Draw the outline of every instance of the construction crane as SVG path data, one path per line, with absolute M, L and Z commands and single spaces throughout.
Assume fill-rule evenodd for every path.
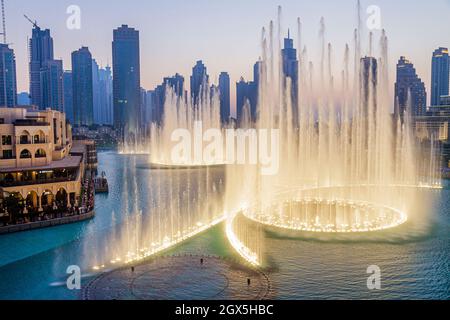
M 34 26 L 32 27 L 39 28 L 38 24 L 37 26 L 37 21 L 35 21 L 31 20 L 28 16 L 24 14 L 24 17 Z
M 3 43 L 5 44 L 7 43 L 6 30 L 6 22 L 5 11 L 4 0 L 1 0 L 1 4 L 2 18 L 2 32 L 0 34 L 1 35 L 3 36 Z

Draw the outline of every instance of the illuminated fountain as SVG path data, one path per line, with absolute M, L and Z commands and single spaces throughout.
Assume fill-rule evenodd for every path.
M 217 168 L 213 165 L 224 163 L 222 158 L 207 162 L 201 157 L 185 158 L 185 161 L 173 162 L 173 133 L 180 128 L 195 136 L 196 124 L 201 122 L 203 131 L 211 128 L 221 130 L 218 95 L 216 91 L 204 90 L 198 104 L 168 88 L 166 92 L 165 112 L 162 124 L 152 124 L 147 138 L 130 139 L 131 143 L 122 150 L 126 153 L 149 153 L 151 168 L 169 167 L 175 170 L 154 170 L 149 183 L 153 188 L 147 194 L 135 186 L 133 194 L 124 197 L 131 203 L 126 212 L 125 223 L 115 230 L 96 253 L 95 270 L 119 263 L 133 263 L 169 248 L 225 220 L 225 233 L 232 247 L 252 266 L 263 266 L 263 228 L 268 227 L 285 231 L 334 234 L 350 234 L 373 233 L 403 225 L 412 217 L 412 208 L 425 203 L 420 196 L 421 188 L 441 188 L 435 149 L 424 151 L 414 137 L 408 108 L 402 117 L 394 116 L 388 76 L 388 40 L 384 31 L 380 33 L 378 52 L 373 43 L 374 34 L 368 34 L 368 50 L 362 50 L 362 32 L 360 27 L 354 31 L 353 46 L 345 45 L 342 65 L 334 65 L 333 45 L 326 43 L 325 21 L 321 18 L 319 37 L 321 52 L 319 62 L 308 61 L 308 48 L 302 44 L 301 23 L 298 19 L 297 47 L 302 48 L 298 53 L 298 80 L 285 75 L 286 62 L 281 54 L 283 30 L 280 7 L 276 26 L 272 21 L 267 29 L 263 28 L 261 40 L 262 53 L 259 65 L 258 102 L 258 120 L 252 123 L 248 116 L 239 125 L 244 129 L 277 130 L 279 134 L 277 141 L 279 153 L 279 170 L 271 175 L 264 175 L 262 166 L 251 164 L 229 165 Z M 139 208 L 138 203 L 141 196 L 152 202 L 145 213 Z M 135 184 L 137 171 L 126 173 Z
M 201 94 L 195 104 L 193 98 L 188 97 L 186 93 L 178 94 L 174 88 L 169 85 L 165 86 L 164 112 L 161 123 L 151 123 L 148 129 L 143 130 L 135 135 L 129 135 L 125 137 L 124 142 L 120 149 L 120 153 L 125 154 L 149 154 L 149 159 L 150 167 L 155 168 L 172 168 L 212 166 L 223 165 L 224 161 L 223 157 L 218 155 L 205 157 L 202 151 L 194 144 L 194 140 L 199 141 L 203 146 L 204 140 L 204 133 L 210 129 L 224 130 L 221 125 L 220 112 L 220 100 L 218 90 L 214 87 L 210 89 L 207 82 L 205 80 L 200 90 Z M 178 154 L 174 156 L 173 152 L 174 148 L 179 142 L 181 138 L 177 133 L 183 131 L 188 134 L 191 141 L 191 149 L 185 154 Z
M 138 159 L 134 157 L 124 158 L 123 173 L 123 192 L 120 196 L 124 201 L 123 206 L 112 213 L 112 232 L 102 239 L 98 239 L 93 243 L 89 237 L 84 242 L 85 247 L 84 258 L 94 271 L 106 270 L 128 264 L 133 264 L 174 246 L 208 229 L 224 220 L 223 210 L 224 174 L 216 168 L 207 168 L 203 170 L 156 170 L 148 175 L 150 181 L 143 182 L 139 177 L 139 170 L 150 171 L 140 168 Z
M 244 127 L 279 129 L 280 169 L 274 176 L 264 176 L 258 167 L 227 167 L 227 233 L 233 246 L 249 262 L 262 263 L 260 236 L 249 237 L 242 229 L 242 223 L 234 223 L 235 219 L 243 220 L 243 216 L 254 222 L 283 230 L 318 233 L 357 233 L 378 231 L 397 227 L 408 221 L 410 210 L 421 202 L 419 194 L 421 188 L 440 188 L 441 184 L 435 149 L 424 152 L 414 137 L 408 108 L 402 118 L 394 116 L 388 76 L 388 39 L 384 31 L 380 32 L 379 51 L 375 52 L 372 32 L 368 36 L 369 41 L 367 53 L 363 56 L 361 28 L 354 30 L 353 51 L 345 44 L 343 64 L 338 66 L 333 65 L 333 46 L 326 43 L 326 32 L 325 21 L 321 18 L 319 30 L 320 60 L 318 64 L 308 60 L 308 50 L 306 46 L 302 48 L 301 22 L 298 18 L 297 46 L 303 49 L 298 52 L 298 80 L 286 75 L 286 69 L 293 66 L 283 59 L 281 39 L 285 33 L 282 26 L 281 11 L 279 7 L 277 26 L 271 21 L 269 28 L 262 30 L 262 59 L 260 65 L 258 103 L 259 117 L 256 124 L 248 122 Z M 340 75 L 340 81 L 334 74 L 336 69 Z

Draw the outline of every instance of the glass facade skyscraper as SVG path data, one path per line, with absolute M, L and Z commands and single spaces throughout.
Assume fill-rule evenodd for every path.
M 48 108 L 59 111 L 64 112 L 64 107 L 63 76 L 63 64 L 62 60 L 46 60 L 42 65 L 40 75 L 40 89 L 41 93 L 40 102 L 41 103 L 40 108 L 44 110 Z
M 6 44 L 0 44 L 0 106 L 7 107 L 12 107 L 16 106 L 17 102 L 17 88 L 16 67 L 16 63 L 14 51 Z
M 101 112 L 100 120 L 100 124 L 107 125 L 113 125 L 113 82 L 111 69 L 108 65 L 104 68 L 99 68 L 99 101 Z
M 66 114 L 66 119 L 68 119 L 72 125 L 73 123 L 74 125 L 74 121 L 73 100 L 73 91 L 72 72 L 70 71 L 65 71 L 63 74 L 64 97 L 64 111 Z
M 74 121 L 74 125 L 79 126 L 90 126 L 94 123 L 93 114 L 93 92 L 92 69 L 92 55 L 87 47 L 84 47 L 72 53 L 72 77 L 73 99 Z
M 245 80 L 241 77 L 240 81 L 236 83 L 236 118 L 239 125 L 244 117 L 244 107 L 247 102 L 250 108 L 248 111 L 249 112 L 248 116 L 251 121 L 256 121 L 258 116 L 258 98 L 261 75 L 262 74 L 263 62 L 258 60 L 254 65 L 253 70 L 253 81 L 245 82 Z
M 406 109 L 411 116 L 423 116 L 426 112 L 426 106 L 427 98 L 425 85 L 418 76 L 414 67 L 414 65 L 403 56 L 399 60 L 397 66 L 397 71 L 395 87 L 395 114 L 398 115 L 403 116 Z M 412 110 L 407 110 L 408 106 L 410 106 Z
M 42 30 L 39 26 L 34 26 L 32 33 L 32 37 L 29 42 L 30 60 L 29 66 L 30 78 L 30 91 L 31 103 L 37 106 L 41 109 L 43 109 L 41 82 L 41 71 L 47 61 L 54 59 L 53 40 L 48 29 Z
M 174 76 L 170 77 L 165 77 L 163 81 L 163 84 L 172 88 L 176 94 L 176 95 L 180 97 L 183 96 L 184 92 L 184 77 L 177 73 Z
M 113 115 L 112 78 L 111 69 L 108 65 L 106 68 L 100 68 L 94 58 L 92 65 L 93 67 L 93 97 L 94 119 L 94 123 L 100 125 L 113 125 Z
M 230 107 L 231 109 L 230 101 L 230 77 L 228 73 L 224 72 L 222 72 L 219 77 L 219 81 L 220 103 L 220 115 L 222 124 L 227 124 L 230 118 Z
M 284 39 L 284 47 L 282 50 L 282 65 L 284 77 L 284 87 L 287 88 L 287 79 L 290 79 L 291 87 L 291 99 L 292 107 L 293 123 L 294 127 L 298 127 L 298 117 L 299 113 L 298 108 L 298 82 L 299 76 L 298 72 L 299 68 L 299 63 L 297 57 L 297 50 L 294 48 L 293 39 L 290 38 L 290 34 L 288 32 L 288 37 Z
M 122 129 L 126 127 L 132 132 L 136 132 L 139 125 L 140 106 L 141 106 L 140 100 L 141 96 L 140 89 L 140 56 L 139 31 L 125 25 L 114 30 L 113 35 L 112 53 L 113 59 L 113 73 L 114 119 L 114 127 Z
M 441 48 L 436 49 L 433 53 L 432 60 L 432 69 L 431 92 L 431 106 L 435 106 L 439 105 L 441 96 L 449 95 L 449 78 L 450 74 L 449 63 L 449 52 L 447 48 Z
M 209 76 L 207 73 L 207 68 L 200 59 L 193 68 L 192 75 L 190 79 L 190 83 L 191 95 L 195 104 L 197 104 L 202 94 L 203 90 L 209 90 Z

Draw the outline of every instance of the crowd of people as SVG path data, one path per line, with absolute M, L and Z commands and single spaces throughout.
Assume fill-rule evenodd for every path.
M 94 210 L 95 200 L 95 196 L 94 179 L 89 177 L 83 180 L 81 190 L 81 195 L 79 200 L 75 199 L 74 203 L 68 203 L 67 200 L 62 201 L 57 199 L 51 204 L 42 207 L 42 211 L 40 211 L 36 208 L 28 208 L 25 201 L 21 201 L 12 195 L 3 198 L 2 205 L 0 211 L 0 226 L 5 226 L 22 224 L 43 221 L 85 214 Z

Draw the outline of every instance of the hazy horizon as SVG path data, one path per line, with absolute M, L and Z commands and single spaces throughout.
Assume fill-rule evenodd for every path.
M 188 88 L 192 68 L 197 60 L 203 60 L 213 83 L 217 83 L 220 72 L 227 71 L 231 78 L 231 100 L 234 111 L 236 83 L 242 75 L 247 80 L 252 79 L 252 66 L 261 54 L 260 47 L 261 29 L 272 20 L 276 20 L 278 4 L 283 7 L 283 32 L 285 36 L 289 27 L 292 36 L 296 41 L 297 17 L 301 18 L 303 26 L 303 44 L 308 46 L 309 59 L 318 62 L 319 52 L 319 20 L 324 15 L 326 23 L 326 41 L 333 44 L 335 69 L 341 68 L 345 44 L 352 46 L 353 31 L 357 24 L 356 0 L 345 0 L 341 1 L 323 0 L 312 3 L 308 1 L 268 0 L 263 3 L 257 0 L 237 1 L 212 1 L 208 0 L 184 1 L 180 0 L 158 1 L 135 0 L 125 4 L 120 1 L 89 1 L 85 0 L 69 1 L 54 1 L 6 0 L 7 43 L 11 43 L 16 55 L 18 92 L 29 92 L 27 40 L 31 35 L 32 25 L 22 15 L 27 14 L 31 19 L 36 20 L 41 28 L 49 28 L 54 41 L 55 59 L 62 59 L 66 70 L 71 70 L 70 53 L 86 45 L 101 66 L 111 65 L 111 47 L 113 30 L 123 23 L 140 30 L 141 86 L 149 91 L 162 82 L 163 77 L 181 73 L 184 77 Z M 366 10 L 369 5 L 380 6 L 382 27 L 386 29 L 389 41 L 390 91 L 395 81 L 395 65 L 400 56 L 406 56 L 415 66 L 419 76 L 425 82 L 428 96 L 430 96 L 431 54 L 439 46 L 450 47 L 450 30 L 447 25 L 447 19 L 450 8 L 450 0 L 436 0 L 425 2 L 394 1 L 380 0 L 376 1 L 361 1 L 363 28 L 368 16 Z M 81 8 L 81 30 L 70 30 L 66 27 L 67 7 L 74 4 Z M 364 39 L 363 54 L 368 52 L 368 40 Z M 381 31 L 374 31 L 375 48 Z

